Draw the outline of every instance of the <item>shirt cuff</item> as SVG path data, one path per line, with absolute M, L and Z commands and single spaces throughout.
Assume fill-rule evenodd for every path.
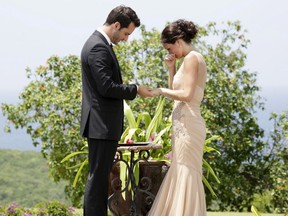
M 138 93 L 138 88 L 139 88 L 137 84 L 133 83 L 128 83 L 134 85 L 135 85 L 137 90 Z

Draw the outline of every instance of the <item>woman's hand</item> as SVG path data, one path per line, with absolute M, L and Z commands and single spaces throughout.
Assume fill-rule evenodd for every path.
M 152 89 L 151 92 L 152 96 L 157 96 L 161 95 L 161 91 L 162 92 L 160 88 L 155 88 L 157 89 Z
M 176 59 L 175 54 L 169 54 L 165 56 L 164 61 L 168 68 L 175 68 Z

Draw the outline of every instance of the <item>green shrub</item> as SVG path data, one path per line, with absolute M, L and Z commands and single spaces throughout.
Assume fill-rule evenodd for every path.
M 65 205 L 57 201 L 52 201 L 54 202 L 43 202 L 39 203 L 34 207 L 38 209 L 43 209 L 45 210 L 45 214 L 43 215 L 52 216 L 73 216 L 74 209 Z
M 74 208 L 66 206 L 66 205 L 56 201 L 48 202 L 50 201 L 45 201 L 35 205 L 35 207 L 30 209 L 21 207 L 19 206 L 14 202 L 6 206 L 0 206 L 0 216 L 51 216 L 73 216 L 75 211 Z

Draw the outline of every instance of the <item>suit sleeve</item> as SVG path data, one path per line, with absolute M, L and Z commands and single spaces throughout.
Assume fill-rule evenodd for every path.
M 93 48 L 90 52 L 88 58 L 88 63 L 90 67 L 94 81 L 101 96 L 110 98 L 131 100 L 135 98 L 137 94 L 137 86 L 133 84 L 121 84 L 120 72 L 116 68 L 116 63 L 110 53 L 106 45 L 99 44 Z

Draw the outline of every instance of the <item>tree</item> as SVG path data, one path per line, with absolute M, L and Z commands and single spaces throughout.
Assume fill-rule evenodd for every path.
M 263 152 L 263 156 L 261 165 L 262 173 L 263 173 L 261 185 L 262 190 L 259 194 L 254 194 L 253 201 L 253 205 L 263 212 L 285 213 L 288 209 L 288 199 L 287 195 L 288 191 L 288 184 L 287 180 L 288 176 L 288 169 L 287 165 L 288 159 L 288 111 L 279 114 L 275 113 L 271 114 L 270 120 L 272 120 L 274 124 L 274 129 L 270 133 L 267 141 L 266 142 L 266 148 Z
M 211 142 L 212 146 L 220 151 L 223 155 L 204 155 L 206 160 L 210 162 L 220 177 L 221 184 L 212 185 L 219 199 L 214 198 L 207 191 L 207 203 L 210 210 L 231 210 L 244 211 L 250 209 L 255 194 L 264 193 L 262 176 L 269 176 L 269 172 L 265 168 L 265 159 L 263 153 L 269 144 L 262 141 L 265 132 L 260 128 L 254 115 L 256 109 L 265 109 L 258 92 L 259 88 L 256 84 L 257 74 L 248 70 L 245 66 L 246 56 L 245 52 L 250 41 L 246 37 L 246 30 L 237 22 L 228 22 L 220 27 L 214 23 L 209 23 L 205 26 L 200 28 L 199 36 L 195 41 L 195 46 L 203 55 L 206 61 L 208 69 L 208 78 L 202 108 L 202 113 L 208 129 L 208 139 L 215 135 L 222 138 Z M 31 135 L 34 145 L 41 145 L 43 154 L 48 160 L 51 174 L 55 180 L 64 179 L 68 181 L 66 193 L 76 207 L 79 204 L 84 191 L 85 175 L 80 176 L 78 187 L 74 189 L 72 185 L 76 170 L 66 168 L 79 163 L 85 159 L 85 155 L 81 154 L 72 158 L 65 165 L 59 162 L 71 152 L 80 151 L 85 142 L 79 135 L 80 101 L 81 97 L 80 64 L 78 57 L 74 56 L 62 57 L 53 56 L 47 60 L 47 65 L 38 67 L 34 73 L 28 68 L 27 73 L 31 80 L 29 84 L 20 95 L 20 103 L 16 105 L 3 104 L 2 109 L 11 124 L 17 128 L 21 127 L 27 129 L 27 133 Z M 166 52 L 160 43 L 160 33 L 154 29 L 148 31 L 141 25 L 141 38 L 127 43 L 119 44 L 116 49 L 116 54 L 122 69 L 123 79 L 126 83 L 131 81 L 153 87 L 160 86 L 167 86 L 167 73 L 162 59 Z M 143 99 L 138 96 L 135 100 L 128 102 L 131 109 L 137 113 L 145 111 L 151 114 L 155 109 L 158 98 Z M 163 112 L 163 116 L 169 117 L 172 110 L 172 100 L 171 103 L 166 103 Z
M 273 112 L 270 118 L 274 123 L 274 128 L 270 135 L 268 141 L 269 145 L 265 152 L 264 156 L 265 170 L 267 170 L 269 178 L 265 179 L 266 183 L 265 192 L 262 196 L 268 194 L 270 199 L 270 203 L 263 203 L 265 208 L 271 211 L 271 212 L 284 213 L 288 211 L 288 196 L 287 198 L 288 190 L 288 165 L 287 167 L 288 161 L 288 111 L 278 114 Z
M 67 195 L 71 200 L 73 204 L 79 203 L 84 186 L 74 189 L 70 185 L 76 172 L 72 169 L 66 169 L 64 165 L 60 163 L 63 158 L 71 152 L 78 150 L 84 145 L 84 141 L 80 136 L 79 129 L 81 101 L 80 62 L 78 57 L 72 55 L 70 56 L 61 58 L 56 56 L 49 57 L 45 66 L 39 66 L 34 73 L 28 67 L 27 71 L 27 77 L 32 80 L 20 95 L 19 98 L 21 102 L 16 105 L 2 104 L 3 113 L 8 116 L 9 123 L 15 126 L 15 128 L 26 128 L 27 133 L 31 136 L 34 146 L 41 145 L 41 152 L 48 162 L 50 173 L 56 182 L 63 179 L 68 181 L 68 185 L 65 190 Z M 68 165 L 73 164 L 83 159 L 78 157 Z M 84 185 L 84 178 L 82 178 L 82 185 Z M 6 128 L 9 132 L 9 127 Z

